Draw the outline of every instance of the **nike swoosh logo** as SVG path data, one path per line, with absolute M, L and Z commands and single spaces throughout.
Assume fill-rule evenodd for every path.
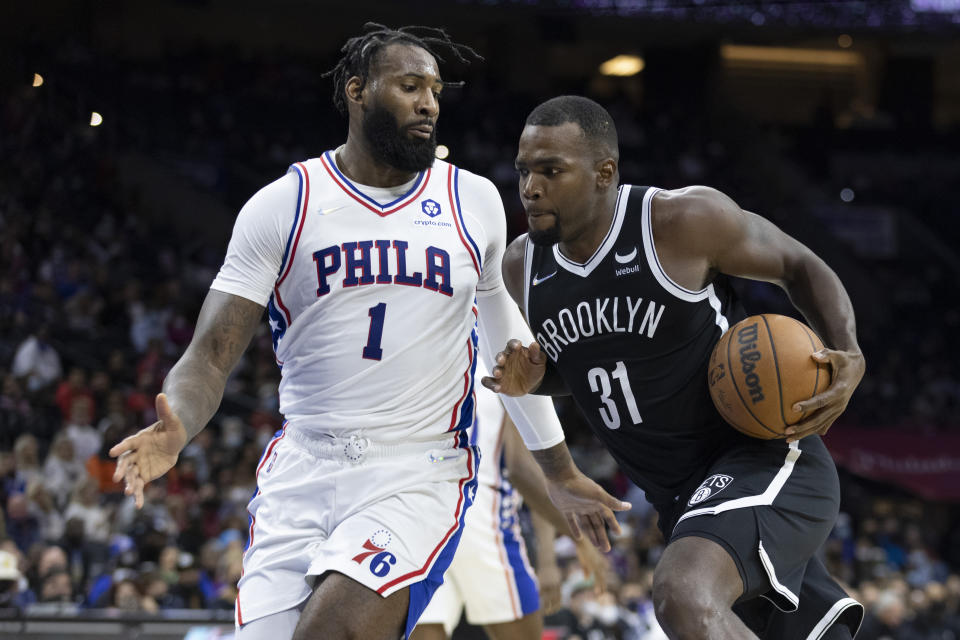
M 636 245 L 631 253 L 625 256 L 615 253 L 615 259 L 618 263 L 622 264 L 626 264 L 632 262 L 636 257 L 638 251 Z
M 337 211 L 341 209 L 345 208 L 346 205 L 340 205 L 342 206 L 333 207 L 325 209 L 321 208 L 319 211 L 320 215 L 328 215 Z
M 546 276 L 541 278 L 538 276 L 533 277 L 532 285 L 535 286 L 551 278 L 557 274 L 557 271 L 555 271 L 550 274 Z

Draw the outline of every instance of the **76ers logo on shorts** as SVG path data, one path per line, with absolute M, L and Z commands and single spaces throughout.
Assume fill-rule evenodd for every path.
M 439 203 L 431 199 L 427 199 L 422 202 L 421 206 L 423 213 L 432 218 L 440 214 L 441 212 L 441 208 Z
M 723 490 L 733 481 L 733 477 L 722 474 L 714 474 L 703 481 L 690 498 L 687 504 L 691 506 L 702 502 Z
M 352 561 L 362 565 L 366 559 L 371 557 L 369 569 L 376 577 L 385 577 L 390 571 L 392 566 L 396 564 L 396 557 L 385 549 L 389 544 L 392 538 L 391 533 L 383 528 L 375 532 L 362 546 L 364 551 L 353 557 Z

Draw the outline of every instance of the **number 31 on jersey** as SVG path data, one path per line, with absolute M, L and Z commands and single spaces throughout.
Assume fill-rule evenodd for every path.
M 603 405 L 598 409 L 602 420 L 607 428 L 614 430 L 621 426 L 621 420 L 616 403 L 611 396 L 612 392 L 611 377 L 603 367 L 594 367 L 588 371 L 587 376 L 591 391 L 600 394 L 600 399 Z M 624 362 L 619 360 L 612 373 L 612 377 L 618 382 L 632 421 L 634 425 L 643 423 L 631 388 Z

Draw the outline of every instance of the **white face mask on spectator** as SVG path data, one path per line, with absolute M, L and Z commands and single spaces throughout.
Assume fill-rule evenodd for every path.
M 615 604 L 602 605 L 595 601 L 590 601 L 585 604 L 585 611 L 602 624 L 607 626 L 615 624 L 619 618 L 619 609 Z

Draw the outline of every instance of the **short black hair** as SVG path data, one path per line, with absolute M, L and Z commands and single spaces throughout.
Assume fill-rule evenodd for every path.
M 608 147 L 609 152 L 618 158 L 618 136 L 613 118 L 605 108 L 596 102 L 583 96 L 565 95 L 547 100 L 536 107 L 528 116 L 525 124 L 536 126 L 557 126 L 567 123 L 577 123 L 588 141 L 600 143 Z
M 378 23 L 368 22 L 364 26 L 365 34 L 348 39 L 341 49 L 342 56 L 334 68 L 324 73 L 323 77 L 333 76 L 334 85 L 333 102 L 340 113 L 346 115 L 347 107 L 344 95 L 346 83 L 353 75 L 361 78 L 364 86 L 369 75 L 371 62 L 379 52 L 388 45 L 397 43 L 412 45 L 422 48 L 432 55 L 440 63 L 445 59 L 438 53 L 442 48 L 452 53 L 460 62 L 469 63 L 467 55 L 478 60 L 484 59 L 469 46 L 452 41 L 447 33 L 441 28 L 411 25 L 393 29 Z M 445 82 L 444 86 L 463 86 L 463 82 Z M 422 35 L 417 35 L 414 31 L 419 31 Z

